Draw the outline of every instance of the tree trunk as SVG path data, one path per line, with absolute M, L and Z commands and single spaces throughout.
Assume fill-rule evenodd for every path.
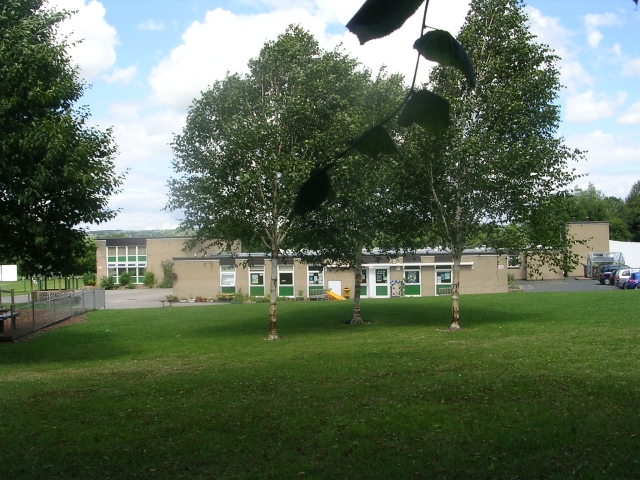
M 362 272 L 362 249 L 363 245 L 362 241 L 359 241 L 357 247 L 356 253 L 355 276 L 355 283 L 353 295 L 354 303 L 351 323 L 352 325 L 359 324 L 363 323 L 360 313 L 361 286 Z
M 452 322 L 448 330 L 455 331 L 460 330 L 459 292 L 460 276 L 460 255 L 453 251 L 453 265 L 452 288 Z
M 267 340 L 279 340 L 279 338 L 276 330 L 277 310 L 277 263 L 278 253 L 273 251 L 271 262 L 270 296 L 269 332 Z

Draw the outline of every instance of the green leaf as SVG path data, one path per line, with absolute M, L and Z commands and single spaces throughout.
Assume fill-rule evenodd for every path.
M 437 62 L 442 65 L 447 66 L 452 66 L 458 69 L 464 74 L 467 79 L 468 84 L 471 88 L 475 88 L 475 76 L 472 63 L 467 53 L 463 47 L 449 32 L 442 30 L 435 30 L 428 32 L 415 42 L 413 48 L 419 51 L 419 53 L 427 59 Z
M 391 154 L 400 153 L 393 139 L 387 130 L 381 126 L 377 126 L 368 130 L 359 137 L 352 139 L 349 143 L 349 145 L 355 148 L 358 152 L 374 157 L 380 154 Z
M 324 201 L 333 197 L 334 195 L 329 175 L 329 169 L 333 167 L 333 163 L 321 168 L 317 168 L 312 171 L 308 180 L 302 186 L 299 191 L 294 203 L 293 210 L 294 214 L 303 215 L 312 211 L 318 210 Z
M 398 120 L 398 124 L 403 127 L 408 127 L 415 123 L 434 133 L 439 133 L 452 124 L 449 113 L 449 102 L 445 99 L 425 89 L 414 93 L 405 106 L 399 116 Z
M 402 26 L 407 19 L 412 16 L 424 0 L 366 0 L 359 10 L 351 19 L 346 26 L 352 33 L 356 34 L 361 44 L 365 44 L 368 40 L 380 38 L 388 35 Z

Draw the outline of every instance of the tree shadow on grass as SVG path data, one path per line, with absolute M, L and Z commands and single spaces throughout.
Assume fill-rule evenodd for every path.
M 278 305 L 277 331 L 282 338 L 289 336 L 334 334 L 340 332 L 346 335 L 368 329 L 395 328 L 406 326 L 415 326 L 444 330 L 449 327 L 451 320 L 451 297 L 426 298 L 368 299 L 361 302 L 362 319 L 369 324 L 353 325 L 348 324 L 352 314 L 353 302 L 284 302 Z M 469 295 L 461 299 L 461 321 L 463 329 L 471 329 L 489 325 L 529 321 L 542 313 L 532 307 L 536 304 L 540 304 L 540 300 L 514 303 L 505 295 Z M 249 336 L 266 337 L 268 332 L 269 310 L 266 305 L 238 305 L 225 309 L 224 316 L 213 318 L 204 326 L 192 330 L 187 334 L 198 336 Z

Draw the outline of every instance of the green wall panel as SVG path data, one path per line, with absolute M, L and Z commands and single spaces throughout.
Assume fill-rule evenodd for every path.
M 252 286 L 251 288 L 250 286 L 250 295 L 253 296 L 264 296 L 264 287 L 256 287 Z
M 279 296 L 284 297 L 292 297 L 294 294 L 294 287 L 292 286 L 280 286 L 279 289 Z
M 405 290 L 405 295 L 420 295 L 420 285 L 406 285 Z
M 388 294 L 388 287 L 386 286 L 376 286 L 376 296 L 387 296 Z
M 221 289 L 220 293 L 225 293 L 225 294 L 229 293 L 234 294 L 235 292 L 235 287 L 225 286 L 224 285 Z

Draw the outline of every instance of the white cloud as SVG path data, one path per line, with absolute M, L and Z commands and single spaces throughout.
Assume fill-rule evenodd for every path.
M 49 0 L 47 7 L 54 7 L 58 10 L 78 11 L 59 25 L 59 35 L 68 36 L 71 42 L 82 41 L 70 47 L 68 51 L 73 60 L 80 68 L 81 74 L 87 81 L 99 76 L 100 72 L 108 70 L 115 64 L 116 58 L 115 46 L 118 44 L 117 33 L 115 28 L 107 23 L 104 17 L 105 9 L 101 2 L 90 0 L 87 5 L 84 0 Z
M 632 104 L 628 110 L 617 119 L 616 123 L 621 124 L 633 125 L 634 124 L 640 124 L 640 102 L 635 102 L 637 103 Z
M 163 31 L 165 27 L 164 22 L 152 19 L 148 19 L 141 23 L 137 26 L 139 30 L 150 31 Z
M 584 18 L 586 33 L 589 44 L 592 48 L 597 48 L 600 42 L 604 37 L 598 28 L 602 26 L 613 26 L 619 24 L 619 19 L 614 13 L 606 13 L 604 14 L 587 14 Z
M 565 120 L 575 123 L 586 123 L 600 119 L 615 116 L 615 110 L 625 102 L 627 96 L 627 92 L 618 92 L 613 98 L 606 94 L 596 95 L 592 90 L 588 90 L 587 92 L 570 96 L 567 100 L 566 113 Z
M 567 88 L 569 92 L 574 92 L 581 86 L 591 86 L 593 83 L 593 77 L 589 75 L 578 59 L 579 48 L 575 46 L 572 40 L 575 34 L 563 27 L 559 18 L 552 17 L 543 15 L 539 10 L 533 7 L 526 6 L 525 11 L 529 18 L 530 32 L 536 36 L 538 42 L 549 46 L 560 58 L 558 65 L 560 73 L 560 83 Z
M 412 46 L 420 31 L 421 14 L 409 20 L 403 29 L 383 39 L 368 42 L 365 46 L 360 46 L 355 36 L 335 26 L 345 24 L 360 7 L 362 0 L 321 0 L 301 2 L 290 0 L 267 0 L 275 9 L 267 13 L 252 15 L 237 15 L 222 9 L 210 10 L 203 20 L 191 24 L 183 34 L 181 44 L 175 48 L 153 68 L 149 76 L 152 93 L 145 106 L 124 103 L 112 105 L 108 113 L 120 151 L 116 161 L 116 171 L 130 170 L 124 185 L 124 192 L 113 198 L 110 207 L 123 209 L 116 219 L 93 229 L 113 228 L 130 229 L 157 228 L 175 228 L 180 212 L 161 212 L 167 201 L 167 180 L 176 174 L 171 167 L 172 153 L 169 145 L 185 125 L 187 105 L 217 79 L 222 79 L 227 72 L 246 72 L 247 60 L 258 55 L 265 41 L 274 40 L 291 24 L 299 24 L 311 32 L 325 49 L 331 49 L 342 42 L 345 49 L 375 71 L 381 64 L 386 64 L 390 72 L 401 71 L 408 76 L 412 74 L 416 56 Z M 434 2 L 429 11 L 429 24 L 457 33 L 468 10 L 468 0 L 450 0 L 446 6 L 441 2 Z M 421 62 L 423 75 L 425 80 L 429 62 Z M 159 107 L 152 113 L 146 113 L 148 108 Z M 328 28 L 339 33 L 327 34 Z
M 132 66 L 127 68 L 122 69 L 118 68 L 113 69 L 110 74 L 105 74 L 102 78 L 108 83 L 122 83 L 126 84 L 136 77 L 137 73 L 137 66 Z
M 543 15 L 540 10 L 530 6 L 525 6 L 524 10 L 529 19 L 529 25 L 531 33 L 537 37 L 538 43 L 546 44 L 558 54 L 562 59 L 571 59 L 575 57 L 571 40 L 574 35 L 572 32 L 563 27 L 559 18 Z
M 153 101 L 176 108 L 183 108 L 216 80 L 224 78 L 226 73 L 246 72 L 247 60 L 258 55 L 265 40 L 273 40 L 286 29 L 289 24 L 300 24 L 317 38 L 323 48 L 332 48 L 339 43 L 355 57 L 374 70 L 385 64 L 390 72 L 400 71 L 410 80 L 417 55 L 411 47 L 420 34 L 421 12 L 409 19 L 403 28 L 383 39 L 373 40 L 361 47 L 355 35 L 347 32 L 333 35 L 326 33 L 329 25 L 338 22 L 344 23 L 355 13 L 361 4 L 361 0 L 326 0 L 315 2 L 313 8 L 305 4 L 302 9 L 297 2 L 271 2 L 286 6 L 266 13 L 254 15 L 238 15 L 220 8 L 207 12 L 204 21 L 193 23 L 182 36 L 183 43 L 174 50 L 152 69 L 149 79 L 153 92 Z M 429 10 L 428 24 L 457 33 L 468 10 L 468 0 L 451 0 L 445 6 L 443 2 L 435 3 Z M 420 78 L 426 81 L 429 63 L 424 60 Z
M 638 168 L 640 161 L 640 142 L 635 138 L 631 139 L 623 136 L 616 136 L 599 130 L 588 134 L 568 136 L 565 143 L 570 147 L 586 150 L 586 162 L 577 164 L 577 171 L 581 174 L 590 174 L 579 181 L 577 185 L 584 189 L 591 182 L 607 195 L 625 198 L 634 182 L 640 179 L 640 172 Z
M 640 76 L 640 57 L 636 57 L 625 62 L 622 73 L 625 76 Z

